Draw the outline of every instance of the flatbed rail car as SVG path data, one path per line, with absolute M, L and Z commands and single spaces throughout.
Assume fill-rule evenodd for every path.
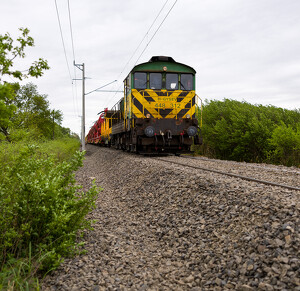
M 109 128 L 112 131 L 104 137 L 106 144 L 121 149 L 133 152 L 148 153 L 179 153 L 190 152 L 192 144 L 201 144 L 200 131 L 196 114 L 197 106 L 197 96 L 195 93 L 195 77 L 196 71 L 189 66 L 176 62 L 170 57 L 157 56 L 151 58 L 149 62 L 143 63 L 135 66 L 124 80 L 124 97 L 110 110 L 106 110 L 104 117 L 104 124 L 108 124 Z
M 105 111 L 99 113 L 100 115 L 98 119 L 94 124 L 89 131 L 89 132 L 85 138 L 85 142 L 87 143 L 94 144 L 101 144 L 102 140 L 101 131 L 101 126 L 104 122 L 105 120 L 104 115 L 105 117 Z

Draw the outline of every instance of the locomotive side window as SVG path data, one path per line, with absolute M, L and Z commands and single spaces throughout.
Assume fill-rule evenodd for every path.
M 177 74 L 171 73 L 173 74 L 166 74 L 166 89 L 169 90 L 177 90 L 178 88 L 178 74 Z
M 189 90 L 187 91 L 193 90 L 193 75 L 191 74 L 181 74 L 181 80 L 180 84 L 181 86 L 181 90 Z
M 136 72 L 134 75 L 134 88 L 139 89 L 146 89 L 147 87 L 147 74 L 142 72 Z
M 162 74 L 160 73 L 150 73 L 150 89 L 162 89 Z

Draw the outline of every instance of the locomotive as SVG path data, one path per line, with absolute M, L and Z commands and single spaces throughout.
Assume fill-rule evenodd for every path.
M 87 143 L 101 144 L 137 153 L 173 153 L 177 154 L 191 152 L 191 144 L 201 144 L 201 130 L 196 117 L 197 110 L 200 110 L 197 104 L 197 98 L 199 98 L 195 93 L 195 76 L 196 72 L 191 66 L 176 62 L 173 58 L 164 56 L 153 56 L 148 62 L 136 65 L 130 72 L 124 81 L 124 97 L 119 100 L 110 110 L 106 108 L 100 115 L 98 120 L 91 129 L 86 138 Z

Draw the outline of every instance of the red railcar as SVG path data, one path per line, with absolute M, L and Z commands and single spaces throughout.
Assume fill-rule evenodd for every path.
M 100 112 L 100 114 L 99 118 L 94 124 L 91 128 L 87 136 L 86 137 L 86 142 L 92 144 L 100 144 L 104 143 L 103 139 L 101 137 L 101 124 L 105 123 L 104 122 L 104 119 L 105 113 L 107 110 L 106 108 L 104 111 Z

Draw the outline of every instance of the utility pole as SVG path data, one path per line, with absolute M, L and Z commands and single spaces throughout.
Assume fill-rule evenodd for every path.
M 82 118 L 81 131 L 81 135 L 82 151 L 85 151 L 85 68 L 84 63 L 80 64 L 75 64 L 75 60 L 74 62 L 74 66 L 75 66 L 82 71 Z
M 53 138 L 52 138 L 54 141 L 55 127 L 55 123 L 54 110 L 52 110 L 53 126 Z

